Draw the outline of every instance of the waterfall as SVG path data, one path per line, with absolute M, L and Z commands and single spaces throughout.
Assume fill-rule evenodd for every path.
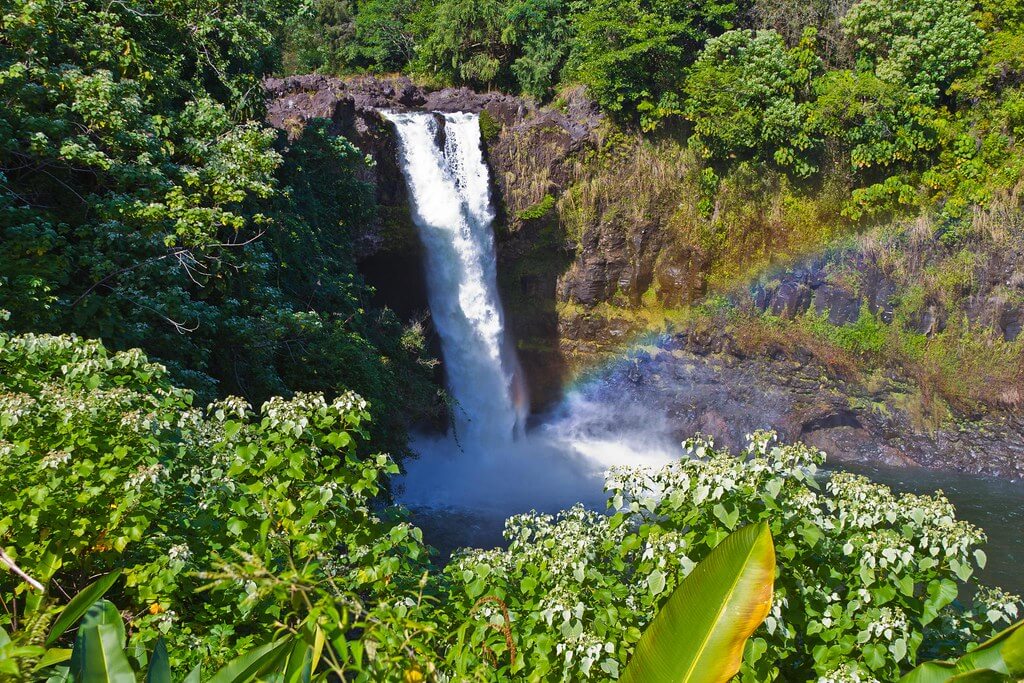
M 425 250 L 428 296 L 432 317 L 440 338 L 448 388 L 453 400 L 456 436 L 466 447 L 507 443 L 522 431 L 527 407 L 519 366 L 513 349 L 505 334 L 505 322 L 497 286 L 489 175 L 482 151 L 478 116 L 466 113 L 447 114 L 382 112 L 397 128 L 402 169 L 410 195 L 412 216 Z
M 453 399 L 454 435 L 418 435 L 409 444 L 419 457 L 405 461 L 406 475 L 398 481 L 399 500 L 416 509 L 470 511 L 475 521 L 487 517 L 499 528 L 505 516 L 533 508 L 553 511 L 580 501 L 600 507 L 604 470 L 613 465 L 666 461 L 666 447 L 643 436 L 657 421 L 643 406 L 610 406 L 575 395 L 568 396 L 548 422 L 525 434 L 526 394 L 515 352 L 506 336 L 504 317 L 497 284 L 489 171 L 483 157 L 478 116 L 465 113 L 448 114 L 383 112 L 398 134 L 400 161 L 410 197 L 412 217 L 424 247 L 429 306 L 440 339 L 448 389 Z

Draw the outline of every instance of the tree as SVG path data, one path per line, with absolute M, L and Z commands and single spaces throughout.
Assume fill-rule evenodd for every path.
M 563 0 L 517 0 L 510 5 L 507 15 L 508 23 L 502 34 L 503 41 L 514 46 L 517 56 L 511 66 L 511 70 L 521 91 L 538 99 L 544 99 L 549 96 L 559 81 L 569 53 L 572 34 L 571 18 L 569 4 Z
M 571 73 L 589 88 L 591 94 L 605 110 L 622 119 L 639 122 L 644 129 L 654 129 L 662 120 L 681 113 L 680 83 L 682 75 L 706 39 L 730 27 L 736 11 L 735 3 L 711 0 L 689 3 L 665 2 L 657 0 L 598 0 L 589 4 L 577 19 L 571 59 Z
M 967 0 L 861 0 L 850 9 L 843 21 L 844 30 L 856 42 L 862 70 L 871 70 L 883 81 L 905 87 L 923 101 L 933 101 L 948 89 L 954 79 L 974 66 L 980 57 L 983 34 L 972 16 L 973 4 Z
M 826 73 L 814 83 L 816 99 L 810 113 L 811 125 L 829 137 L 842 141 L 848 149 L 853 167 L 861 169 L 912 165 L 921 161 L 937 144 L 938 132 L 936 128 L 937 111 L 909 91 L 870 73 L 841 70 Z
M 807 34 L 800 50 L 789 50 L 779 34 L 773 31 L 734 30 L 709 40 L 687 77 L 684 88 L 686 94 L 685 115 L 693 124 L 695 135 L 692 143 L 705 147 L 712 156 L 723 157 L 734 154 L 754 155 L 773 160 L 783 166 L 791 167 L 800 175 L 808 175 L 815 169 L 807 154 L 815 143 L 807 122 L 807 105 L 804 100 L 808 94 L 811 74 L 820 63 L 813 51 L 813 30 Z
M 417 64 L 420 70 L 448 83 L 463 83 L 477 87 L 486 87 L 509 83 L 512 52 L 502 40 L 502 33 L 506 26 L 507 7 L 502 0 L 441 0 L 435 9 L 429 31 L 420 46 Z

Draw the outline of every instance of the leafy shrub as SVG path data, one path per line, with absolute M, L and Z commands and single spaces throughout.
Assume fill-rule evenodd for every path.
M 890 327 L 881 321 L 865 304 L 861 309 L 856 321 L 843 325 L 834 325 L 829 322 L 827 311 L 820 315 L 808 313 L 808 324 L 812 332 L 825 338 L 845 350 L 858 355 L 875 355 L 881 353 L 885 348 L 890 335 Z
M 585 85 L 603 109 L 625 120 L 639 122 L 645 130 L 655 129 L 664 119 L 681 114 L 682 103 L 679 88 L 679 78 L 707 38 L 729 27 L 736 9 L 735 3 L 709 0 L 693 3 L 630 2 L 625 0 L 600 0 L 587 5 L 575 20 L 575 39 L 569 65 L 570 72 Z
M 522 210 L 516 214 L 517 219 L 525 221 L 542 218 L 550 213 L 554 208 L 556 203 L 554 197 L 550 194 L 546 194 L 540 201 Z
M 427 559 L 418 533 L 391 510 L 379 515 L 374 504 L 386 476 L 398 470 L 388 456 L 365 453 L 367 406 L 357 395 L 343 394 L 330 403 L 316 393 L 271 399 L 256 415 L 241 399 L 229 399 L 202 410 L 191 407 L 191 394 L 168 385 L 165 368 L 148 362 L 139 351 L 108 354 L 100 344 L 63 336 L 0 336 L 0 473 L 5 488 L 23 492 L 0 503 L 0 533 L 7 551 L 32 576 L 70 592 L 81 588 L 95 573 L 123 567 L 124 587 L 116 602 L 135 615 L 131 626 L 144 642 L 165 634 L 179 663 L 218 663 L 274 632 L 292 593 L 280 582 L 263 594 L 250 579 L 234 580 L 221 573 L 229 563 L 242 560 L 258 575 L 286 576 L 292 567 L 302 567 L 338 592 L 359 593 L 369 602 L 404 587 L 399 574 L 416 585 L 415 567 Z M 0 580 L 3 595 L 21 595 L 26 589 L 6 574 Z M 212 581 L 219 587 L 202 595 L 195 592 Z
M 660 470 L 620 469 L 609 474 L 610 518 L 578 507 L 555 516 L 531 513 L 510 518 L 506 529 L 509 549 L 462 552 L 444 571 L 453 588 L 449 598 L 460 612 L 469 613 L 480 596 L 494 594 L 506 605 L 522 662 L 511 668 L 549 681 L 615 677 L 644 626 L 679 580 L 731 531 L 742 524 L 762 520 L 770 525 L 778 558 L 775 602 L 769 617 L 747 645 L 740 681 L 807 680 L 853 666 L 864 679 L 893 680 L 921 654 L 962 643 L 965 633 L 987 633 L 1016 615 L 1020 599 L 997 592 L 980 592 L 971 611 L 954 607 L 960 588 L 986 560 L 980 548 L 985 536 L 974 526 L 954 519 L 952 506 L 941 496 L 894 495 L 888 488 L 851 474 L 834 473 L 822 491 L 815 474 L 825 456 L 802 445 L 776 445 L 771 433 L 757 433 L 737 457 L 717 449 L 700 438 L 686 443 L 690 457 Z M 495 653 L 506 652 L 500 634 L 491 634 L 485 624 L 505 617 L 486 609 L 479 617 L 478 630 Z
M 430 31 L 419 46 L 417 67 L 444 83 L 463 83 L 479 87 L 486 87 L 507 80 L 511 53 L 501 39 L 505 16 L 505 5 L 499 0 L 440 0 L 432 14 Z
M 490 142 L 496 140 L 499 136 L 501 132 L 501 126 L 487 110 L 482 110 L 478 118 L 481 136 L 484 141 Z
M 690 71 L 684 88 L 686 93 L 685 116 L 693 123 L 695 135 L 690 144 L 705 145 L 714 156 L 722 158 L 735 153 L 760 155 L 769 160 L 773 159 L 783 166 L 792 166 L 799 175 L 809 175 L 814 169 L 806 155 L 814 142 L 809 133 L 806 106 L 796 96 L 806 90 L 817 58 L 808 50 L 812 63 L 808 65 L 801 64 L 798 51 L 789 51 L 780 35 L 772 31 L 733 30 L 709 40 Z
M 510 518 L 507 525 L 508 549 L 460 552 L 442 572 L 432 571 L 419 531 L 379 501 L 384 477 L 397 471 L 389 457 L 365 453 L 366 404 L 350 393 L 330 402 L 315 393 L 272 399 L 255 415 L 243 401 L 231 398 L 201 410 L 191 406 L 191 394 L 168 385 L 165 370 L 136 351 L 108 354 L 101 345 L 74 337 L 0 335 L 0 485 L 23 494 L 0 502 L 3 550 L 32 576 L 70 592 L 83 588 L 97 574 L 120 568 L 124 579 L 107 595 L 130 619 L 135 642 L 146 644 L 165 636 L 174 667 L 215 666 L 282 631 L 306 638 L 321 628 L 328 643 L 324 657 L 332 669 L 372 681 L 449 673 L 459 679 L 490 674 L 539 680 L 614 679 L 628 661 L 641 633 L 681 578 L 742 523 L 766 522 L 775 540 L 779 566 L 773 609 L 745 650 L 742 681 L 808 680 L 855 660 L 876 678 L 889 680 L 924 654 L 940 654 L 1014 616 L 1020 599 L 983 588 L 968 611 L 955 605 L 960 587 L 984 561 L 982 532 L 956 518 L 943 496 L 899 496 L 854 474 L 833 474 L 823 492 L 814 474 L 825 456 L 801 445 L 779 446 L 768 433 L 757 433 L 737 458 L 700 439 L 687 443 L 691 457 L 659 470 L 615 469 L 608 480 L 611 516 L 577 507 L 554 516 L 531 513 Z M 25 601 L 27 586 L 9 573 L 0 580 L 3 599 Z
M 906 87 L 925 101 L 935 99 L 950 86 L 955 78 L 975 65 L 981 54 L 980 45 L 983 33 L 972 17 L 974 4 L 963 0 L 861 0 L 850 8 L 843 20 L 844 31 L 856 41 L 862 61 L 873 68 L 875 74 L 887 82 Z

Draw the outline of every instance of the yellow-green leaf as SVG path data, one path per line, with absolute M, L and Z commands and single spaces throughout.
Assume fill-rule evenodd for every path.
M 739 670 L 745 642 L 766 617 L 771 607 L 775 568 L 775 551 L 767 523 L 744 527 L 724 539 L 676 589 L 641 638 L 621 680 L 625 683 L 725 683 Z

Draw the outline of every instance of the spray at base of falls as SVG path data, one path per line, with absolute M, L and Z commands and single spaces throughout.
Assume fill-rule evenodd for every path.
M 603 472 L 612 465 L 659 464 L 678 456 L 678 446 L 650 436 L 669 432 L 654 428 L 646 411 L 588 400 L 582 392 L 569 396 L 541 426 L 525 434 L 528 400 L 515 351 L 505 334 L 504 316 L 497 286 L 489 175 L 482 151 L 478 118 L 475 114 L 383 113 L 395 126 L 398 135 L 403 173 L 409 190 L 412 212 L 425 251 L 429 305 L 440 338 L 448 388 L 454 400 L 454 435 L 418 438 L 411 445 L 420 457 L 407 463 L 407 474 L 399 484 L 402 501 L 412 507 L 468 509 L 503 516 L 532 509 L 553 510 L 579 502 L 598 504 L 602 499 Z

